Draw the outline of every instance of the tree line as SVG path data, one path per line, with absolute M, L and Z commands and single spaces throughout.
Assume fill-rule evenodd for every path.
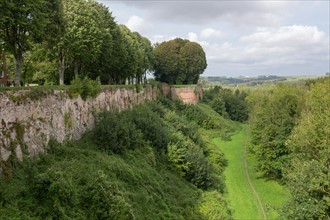
M 214 111 L 215 111 L 220 115 L 226 118 L 228 118 L 234 121 L 245 122 L 248 118 L 248 107 L 245 99 L 249 95 L 245 91 L 237 89 L 233 91 L 227 88 L 223 88 L 220 86 L 216 86 L 204 91 L 203 98 L 203 102 L 204 102 L 212 107 Z
M 306 86 L 297 86 L 280 84 L 275 89 L 269 90 L 252 92 L 247 98 L 250 109 L 251 141 L 252 146 L 251 150 L 257 156 L 259 170 L 268 178 L 274 179 L 286 185 L 292 195 L 289 201 L 283 207 L 283 215 L 290 219 L 328 219 L 330 216 L 330 190 L 329 186 L 330 154 L 330 85 L 330 77 L 326 77 L 315 81 L 309 81 Z
M 284 185 L 291 193 L 290 199 L 283 205 L 281 213 L 283 218 L 294 219 L 328 219 L 330 215 L 330 189 L 329 185 L 330 153 L 330 76 L 315 80 L 307 80 L 305 84 L 288 84 L 280 83 L 273 87 L 263 87 L 250 91 L 233 90 L 216 86 L 205 91 L 203 95 L 203 100 L 221 115 L 232 120 L 249 123 L 250 127 L 250 136 L 249 151 L 256 156 L 257 168 L 265 178 L 275 180 Z
M 88 77 L 92 79 L 99 77 L 102 84 L 110 84 L 141 83 L 145 81 L 148 72 L 155 72 L 156 79 L 171 83 L 196 83 L 200 74 L 206 69 L 206 60 L 204 50 L 199 44 L 180 39 L 173 40 L 173 42 L 185 42 L 184 48 L 179 48 L 181 56 L 179 65 L 175 59 L 164 68 L 162 61 L 174 56 L 177 50 L 170 50 L 170 44 L 164 47 L 164 43 L 152 45 L 149 39 L 142 36 L 137 32 L 133 32 L 123 24 L 117 24 L 110 10 L 104 5 L 92 0 L 1 0 L 0 5 L 0 46 L 7 54 L 11 54 L 15 60 L 11 67 L 15 73 L 15 84 L 19 85 L 23 82 L 33 82 L 41 84 L 69 84 L 74 77 Z M 168 75 L 181 79 L 168 81 L 161 75 Z M 167 54 L 158 54 L 159 48 L 167 50 Z M 176 70 L 172 71 L 175 65 Z

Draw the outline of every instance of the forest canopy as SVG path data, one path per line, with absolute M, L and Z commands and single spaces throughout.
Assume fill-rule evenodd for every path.
M 0 48 L 7 56 L 8 70 L 11 80 L 11 84 L 19 85 L 33 83 L 50 85 L 57 84 L 68 84 L 75 78 L 81 78 L 88 77 L 94 80 L 99 77 L 101 84 L 140 84 L 146 82 L 148 74 L 154 73 L 155 79 L 172 84 L 189 84 L 196 83 L 207 66 L 205 54 L 203 48 L 197 43 L 182 39 L 177 39 L 154 46 L 147 38 L 121 24 L 117 24 L 109 8 L 94 0 L 22 0 L 18 1 L 0 1 Z
M 283 215 L 289 219 L 328 219 L 330 215 L 330 188 L 329 190 L 330 144 L 330 95 L 329 91 L 330 87 L 330 78 L 326 77 L 312 81 L 308 81 L 305 86 L 299 86 L 280 84 L 273 90 L 269 91 L 257 91 L 250 93 L 247 99 L 250 110 L 249 120 L 251 129 L 251 145 L 250 149 L 255 155 L 257 159 L 259 171 L 263 173 L 266 178 L 275 179 L 284 184 L 290 191 L 292 195 L 291 199 L 283 206 Z

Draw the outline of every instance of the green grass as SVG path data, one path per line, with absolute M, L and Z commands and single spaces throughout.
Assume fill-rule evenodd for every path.
M 246 132 L 247 127 L 243 125 L 243 129 L 237 134 L 233 135 L 231 141 L 224 141 L 219 138 L 214 138 L 214 143 L 223 151 L 228 162 L 228 166 L 225 171 L 224 174 L 226 178 L 226 196 L 228 200 L 230 208 L 232 209 L 234 219 L 263 219 L 261 208 L 255 195 L 249 183 L 244 167 L 244 159 L 245 145 L 247 141 Z M 256 162 L 253 156 L 249 155 L 247 158 L 248 170 L 252 183 L 261 201 L 263 209 L 265 210 L 267 219 L 276 219 L 279 215 L 276 209 L 279 208 L 288 197 L 288 192 L 275 181 L 266 181 L 255 169 Z
M 263 178 L 261 173 L 256 171 L 255 166 L 256 168 L 256 161 L 253 155 L 248 155 L 247 162 L 249 165 L 248 169 L 251 179 L 252 183 L 256 189 L 265 209 L 266 215 L 268 219 L 275 219 L 279 217 L 279 212 L 282 206 L 287 199 L 289 199 L 289 191 L 285 188 L 277 183 L 276 181 L 272 180 L 267 180 Z

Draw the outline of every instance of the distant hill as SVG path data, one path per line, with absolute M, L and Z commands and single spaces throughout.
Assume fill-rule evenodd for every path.
M 243 76 L 235 78 L 233 77 L 215 76 L 217 77 L 210 76 L 205 78 L 211 83 L 218 83 L 224 85 L 225 85 L 246 84 L 254 86 L 253 85 L 263 84 L 266 82 L 271 82 L 284 81 L 288 78 L 274 75 L 261 75 L 263 76 L 253 77 L 245 77 Z

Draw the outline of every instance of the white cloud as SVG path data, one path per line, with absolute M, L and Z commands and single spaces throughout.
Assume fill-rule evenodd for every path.
M 287 26 L 276 28 L 259 28 L 256 33 L 246 36 L 241 37 L 241 41 L 246 42 L 250 42 L 254 43 L 258 42 L 260 44 L 268 45 L 272 44 L 283 45 L 293 46 L 309 44 L 318 44 L 322 43 L 326 40 L 326 36 L 324 32 L 318 30 L 317 26 L 302 26 L 295 25 L 291 26 Z
M 223 34 L 221 31 L 213 29 L 214 28 L 207 28 L 203 30 L 202 29 L 200 36 L 200 37 L 205 39 L 208 38 L 220 38 L 224 36 L 224 32 Z
M 275 28 L 259 28 L 256 32 L 246 36 L 241 37 L 239 42 L 235 46 L 228 42 L 220 44 L 213 44 L 205 48 L 209 59 L 212 60 L 225 63 L 238 63 L 256 67 L 276 67 L 290 64 L 303 65 L 308 65 L 309 63 L 326 61 L 329 57 L 329 44 L 328 39 L 325 33 L 317 29 L 319 28 L 312 26 L 299 26 L 287 26 Z
M 205 74 L 214 74 L 223 72 L 235 74 L 241 70 L 241 74 L 258 70 L 266 74 L 294 71 L 298 74 L 314 71 L 318 73 L 329 72 L 330 49 L 329 42 L 329 1 L 279 1 L 275 0 L 259 1 L 194 1 L 190 0 L 178 1 L 115 1 L 97 0 L 109 6 L 119 23 L 123 23 L 133 30 L 140 32 L 143 36 L 147 36 L 153 43 L 167 41 L 177 37 L 186 38 L 202 45 L 206 53 L 209 64 Z
M 135 31 L 142 31 L 144 22 L 144 18 L 143 20 L 141 17 L 134 15 L 130 17 L 127 22 L 126 25 L 130 30 Z
M 169 36 L 161 35 L 152 35 L 150 39 L 151 43 L 160 43 L 166 41 L 172 40 L 178 37 L 178 36 L 173 35 Z
M 199 42 L 198 39 L 198 35 L 195 33 L 191 32 L 189 33 L 188 34 L 188 40 L 191 41 L 195 42 Z
M 165 36 L 163 35 L 155 35 L 151 37 L 150 40 L 152 43 L 161 42 L 165 40 Z
M 188 36 L 187 39 L 193 42 L 196 42 L 200 44 L 201 46 L 206 47 L 210 45 L 208 42 L 204 41 L 200 41 L 198 36 L 197 34 L 193 32 L 189 32 L 187 36 Z
M 245 25 L 264 24 L 273 25 L 286 15 L 289 8 L 293 8 L 296 4 L 296 2 L 288 1 L 266 1 L 268 2 L 260 1 L 124 1 L 121 3 L 146 11 L 146 15 L 149 19 L 160 20 L 168 22 L 184 22 L 194 24 L 210 23 L 210 20 L 233 23 L 237 25 Z

